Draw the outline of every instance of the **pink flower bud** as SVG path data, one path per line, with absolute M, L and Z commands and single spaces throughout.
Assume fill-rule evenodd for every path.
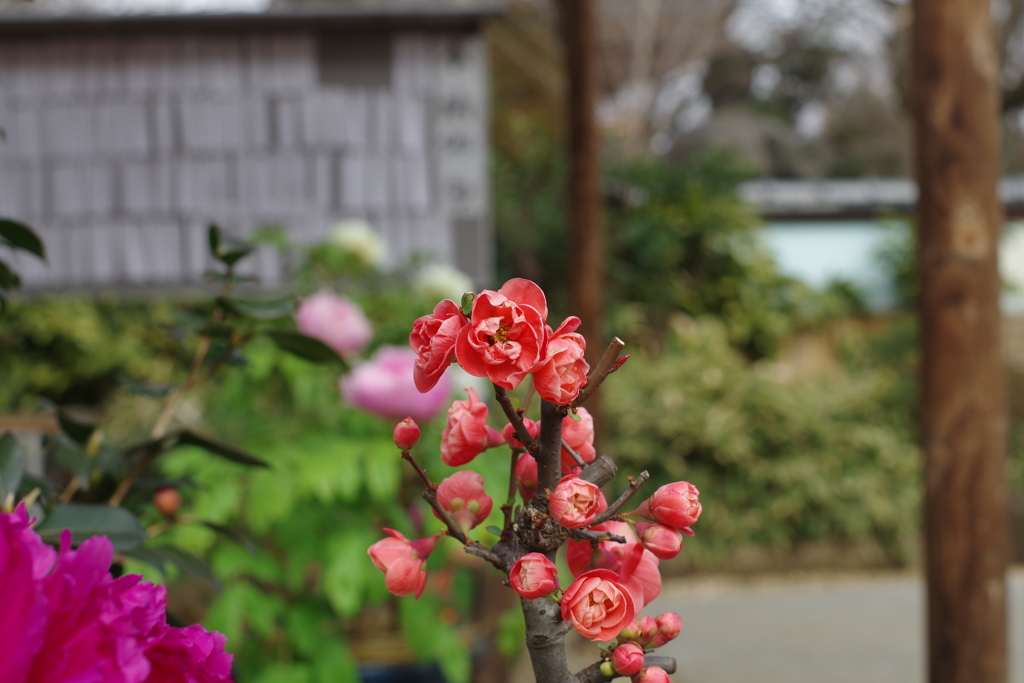
M 679 554 L 683 546 L 682 532 L 665 524 L 652 524 L 639 521 L 636 525 L 636 530 L 644 547 L 651 551 L 658 559 L 672 559 Z
M 420 438 L 421 434 L 420 428 L 410 416 L 395 425 L 393 432 L 393 436 L 396 446 L 403 452 L 410 451 L 416 444 Z
M 687 482 L 677 482 L 660 487 L 647 501 L 645 501 L 635 513 L 649 520 L 657 521 L 693 535 L 689 527 L 696 522 L 701 513 L 702 507 L 698 500 L 699 492 L 693 485 Z
M 409 540 L 399 532 L 391 529 L 384 529 L 391 537 L 375 543 L 368 548 L 368 554 L 376 567 L 385 572 L 385 577 L 387 590 L 398 597 L 415 593 L 416 600 L 420 597 L 425 587 L 427 579 L 427 571 L 425 562 L 431 553 L 440 534 L 423 539 Z
M 492 427 L 488 426 L 488 431 L 486 449 L 493 448 L 502 445 L 505 441 L 503 434 Z
M 634 642 L 629 642 L 620 645 L 613 651 L 611 661 L 616 672 L 624 676 L 632 676 L 640 672 L 643 667 L 644 661 L 644 653 L 642 648 Z
M 655 666 L 650 666 L 642 669 L 639 673 L 632 677 L 633 683 L 671 683 L 668 675 L 662 668 Z
M 548 595 L 558 588 L 559 584 L 556 566 L 543 554 L 534 552 L 522 556 L 513 566 L 509 576 L 511 585 L 518 594 L 524 598 L 533 600 Z
M 681 619 L 677 613 L 667 612 L 656 617 L 656 621 L 658 630 L 650 644 L 651 647 L 659 647 L 674 639 L 679 635 L 682 625 Z
M 642 646 L 645 646 L 651 642 L 657 634 L 658 630 L 658 626 L 656 621 L 653 617 L 644 615 L 637 619 L 640 629 L 640 637 L 637 642 Z
M 519 440 L 515 438 L 515 430 L 510 423 L 503 428 L 502 433 L 504 439 L 512 448 L 521 449 L 526 448 Z M 539 435 L 540 429 L 540 425 L 532 420 L 524 417 L 523 422 L 529 434 L 536 439 Z
M 484 480 L 480 474 L 470 470 L 462 470 L 443 480 L 437 489 L 437 499 L 444 509 L 451 513 L 457 524 L 465 531 L 474 528 L 485 520 L 490 513 L 493 505 L 493 500 L 485 491 L 483 486 Z M 433 515 L 437 516 L 436 510 Z
M 595 484 L 573 476 L 565 476 L 560 482 L 552 493 L 549 501 L 549 510 L 552 518 L 566 529 L 579 529 L 590 525 L 599 512 L 603 497 L 599 488 Z
M 528 453 L 524 453 L 519 459 L 516 466 L 515 475 L 519 492 L 523 499 L 524 503 L 530 501 L 535 495 L 538 482 L 538 469 L 536 461 L 534 457 Z
M 620 369 L 626 362 L 630 357 L 629 353 L 618 358 L 613 365 L 609 372 L 611 373 L 616 371 Z

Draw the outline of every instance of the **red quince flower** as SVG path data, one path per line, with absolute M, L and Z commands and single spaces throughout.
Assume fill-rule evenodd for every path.
M 497 432 L 487 425 L 488 408 L 479 398 L 474 389 L 468 386 L 465 390 L 469 395 L 469 400 L 460 400 L 454 401 L 448 412 L 446 425 L 442 433 L 440 449 L 442 461 L 451 466 L 460 466 L 468 463 L 485 450 L 495 444 L 491 432 Z M 501 440 L 500 433 L 497 437 L 499 444 Z
M 594 440 L 594 429 L 593 418 L 585 408 L 577 408 L 577 415 L 581 418 L 578 422 L 568 415 L 563 418 L 562 429 L 562 438 L 582 459 L 586 463 L 592 462 L 596 457 L 596 451 L 593 444 Z M 561 452 L 561 469 L 563 473 L 572 472 L 578 465 L 567 450 L 563 448 Z
M 561 614 L 563 619 L 571 622 L 578 632 L 590 639 L 604 641 L 614 640 L 621 630 L 633 620 L 637 610 L 630 593 L 622 583 L 619 576 L 613 572 L 603 569 L 595 569 L 582 574 L 566 590 L 561 599 Z
M 488 378 L 497 385 L 509 390 L 513 390 L 543 357 L 548 331 L 546 324 L 547 311 L 546 300 L 542 291 L 536 284 L 528 280 L 518 278 L 507 281 L 497 292 L 485 290 L 474 299 L 469 323 L 460 330 L 455 348 L 456 357 L 459 363 L 470 375 Z
M 437 499 L 444 509 L 450 512 L 458 525 L 467 532 L 484 521 L 492 510 L 493 500 L 484 490 L 482 474 L 464 469 L 443 480 L 437 489 Z M 434 515 L 440 519 L 435 510 Z
M 371 545 L 367 551 L 374 565 L 385 573 L 386 586 L 388 591 L 397 596 L 414 594 L 417 601 L 426 586 L 427 578 L 426 560 L 432 552 L 440 534 L 423 539 L 409 540 L 401 533 L 392 529 L 383 529 L 392 538 L 386 538 Z
M 409 339 L 410 345 L 418 356 L 414 366 L 414 382 L 419 392 L 425 393 L 434 387 L 454 359 L 455 344 L 459 331 L 467 322 L 459 306 L 453 301 L 447 299 L 438 303 L 431 314 L 418 318 L 414 323 Z
M 532 371 L 537 392 L 545 400 L 558 405 L 567 405 L 577 397 L 581 389 L 587 382 L 588 365 L 583 356 L 586 348 L 586 342 L 582 335 L 575 332 L 581 323 L 578 317 L 568 317 L 555 332 L 549 332 L 545 356 Z
M 509 575 L 511 585 L 521 597 L 528 599 L 536 599 L 550 594 L 559 587 L 557 568 L 544 554 L 533 552 L 520 557 L 513 566 Z
M 607 504 L 598 486 L 592 483 L 571 475 L 563 477 L 552 493 L 549 500 L 549 510 L 552 518 L 566 529 L 579 529 L 588 526 L 603 509 L 607 509 Z
M 568 540 L 566 547 L 566 556 L 570 570 L 574 576 L 578 576 L 591 568 L 601 568 L 610 570 L 619 575 L 622 582 L 630 591 L 639 610 L 656 598 L 661 588 L 661 579 L 658 558 L 640 544 L 628 523 L 610 521 L 591 527 L 595 530 L 604 531 L 624 537 L 627 541 L 624 545 L 613 541 L 602 541 L 595 550 L 588 541 Z

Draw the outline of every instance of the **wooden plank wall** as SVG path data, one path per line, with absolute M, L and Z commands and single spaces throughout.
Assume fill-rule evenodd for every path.
M 38 229 L 51 254 L 48 267 L 25 257 L 18 261 L 28 289 L 49 290 L 195 285 L 211 265 L 205 249 L 205 227 L 213 221 L 242 236 L 268 223 L 286 226 L 295 241 L 322 240 L 340 219 L 365 218 L 387 239 L 393 265 L 419 251 L 469 272 L 479 286 L 490 285 L 492 255 L 486 159 L 486 68 L 480 36 L 427 33 L 378 36 L 390 44 L 390 82 L 356 88 L 322 81 L 318 40 L 345 40 L 345 36 L 319 36 L 311 32 L 71 37 L 0 43 L 0 126 L 6 130 L 6 143 L 0 142 L 0 214 L 24 220 Z M 250 270 L 269 288 L 280 284 L 283 266 L 269 249 L 251 262 Z

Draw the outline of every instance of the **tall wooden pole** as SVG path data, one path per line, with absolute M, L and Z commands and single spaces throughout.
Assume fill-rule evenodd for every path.
M 588 341 L 586 357 L 591 366 L 595 366 L 606 346 L 602 324 L 604 245 L 604 218 L 600 161 L 600 134 L 595 117 L 596 95 L 595 51 L 596 47 L 595 0 L 559 0 L 561 26 L 564 35 L 567 69 L 567 134 L 570 163 L 568 197 L 569 240 L 568 247 L 572 313 L 580 317 L 582 324 L 579 331 Z
M 916 141 L 916 174 L 920 193 L 918 207 L 919 304 L 922 355 L 921 396 L 925 483 L 929 682 L 934 683 L 1003 683 L 1007 680 L 1006 583 L 1008 529 L 1005 466 L 1007 425 L 1004 372 L 1000 352 L 1000 323 L 997 248 L 1003 216 L 998 197 L 1000 119 L 999 66 L 989 0 L 914 0 L 913 52 Z

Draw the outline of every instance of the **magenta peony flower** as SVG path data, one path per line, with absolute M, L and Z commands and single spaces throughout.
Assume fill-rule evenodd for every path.
M 60 553 L 47 546 L 32 529 L 23 504 L 13 513 L 0 513 L 0 681 L 7 683 L 217 683 L 230 682 L 232 656 L 224 651 L 225 636 L 209 632 L 197 625 L 182 629 L 167 626 L 165 612 L 166 590 L 131 575 L 115 579 L 108 573 L 114 550 L 108 537 L 93 537 L 72 551 L 70 531 L 62 532 Z
M 345 358 L 353 356 L 362 350 L 372 338 L 373 331 L 370 323 L 359 306 L 347 298 L 325 291 L 321 291 L 301 301 L 294 316 L 298 331 L 305 335 L 319 340 Z
M 341 380 L 341 394 L 347 402 L 366 411 L 394 420 L 410 417 L 417 421 L 429 420 L 447 404 L 451 396 L 452 388 L 450 375 L 443 375 L 434 387 L 426 393 L 420 393 L 416 388 L 413 375 L 417 354 L 410 349 L 393 346 L 381 346 L 369 360 L 359 365 Z

